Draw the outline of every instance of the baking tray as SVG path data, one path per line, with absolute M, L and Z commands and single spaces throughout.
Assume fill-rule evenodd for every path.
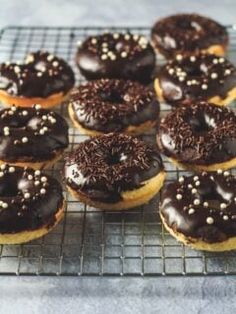
M 64 220 L 51 232 L 41 239 L 22 245 L 0 245 L 0 275 L 19 275 L 96 276 L 166 276 L 229 275 L 236 274 L 236 251 L 224 253 L 212 253 L 195 251 L 177 242 L 169 233 L 164 230 L 159 218 L 158 211 L 159 196 L 158 195 L 147 205 L 124 212 L 101 211 L 83 204 L 74 200 L 65 192 L 67 206 Z M 150 28 L 136 27 L 131 28 L 123 27 L 114 28 L 88 27 L 24 27 L 10 26 L 0 31 L 0 62 L 8 60 L 22 60 L 27 53 L 40 49 L 45 49 L 63 58 L 69 62 L 75 71 L 77 83 L 83 81 L 74 63 L 77 42 L 81 41 L 90 35 L 98 35 L 106 30 L 113 31 L 129 31 L 149 36 Z M 228 26 L 231 41 L 229 58 L 236 63 L 236 27 Z M 180 176 L 189 173 L 177 169 L 164 158 L 165 166 L 168 172 L 168 180 L 178 179 Z M 71 127 L 69 132 L 70 140 L 69 151 L 86 138 L 76 130 Z M 60 173 L 63 163 L 59 161 L 49 173 L 61 180 Z M 66 105 L 64 104 L 56 110 L 69 120 L 67 114 Z M 162 113 L 167 112 L 168 108 L 165 104 L 162 108 Z M 158 58 L 158 64 L 164 61 Z

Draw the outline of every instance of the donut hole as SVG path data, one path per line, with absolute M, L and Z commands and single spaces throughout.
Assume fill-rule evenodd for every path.
M 198 113 L 198 115 L 196 116 L 191 116 L 187 117 L 187 122 L 190 126 L 193 132 L 202 134 L 203 133 L 207 133 L 215 129 L 216 125 L 214 119 L 210 117 L 210 116 L 203 113 Z
M 125 161 L 127 158 L 127 156 L 123 153 L 115 153 L 107 155 L 106 160 L 107 165 L 111 166 L 117 164 L 118 164 Z
M 108 91 L 99 91 L 99 95 L 102 100 L 106 102 L 111 102 L 115 104 L 118 103 L 116 104 L 123 102 L 123 99 L 121 95 L 117 90 L 113 89 L 112 89 Z

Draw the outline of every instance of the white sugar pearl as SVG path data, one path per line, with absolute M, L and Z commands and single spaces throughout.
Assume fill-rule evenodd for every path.
M 6 165 L 4 164 L 3 163 L 0 167 L 1 170 L 5 170 L 6 169 Z
M 182 199 L 182 195 L 181 194 L 177 194 L 176 197 L 179 201 L 180 200 Z
M 209 206 L 208 202 L 204 202 L 203 205 L 204 207 L 208 207 Z
M 40 170 L 36 170 L 35 173 L 36 177 L 37 176 L 41 174 L 41 171 Z
M 228 220 L 229 219 L 228 215 L 223 215 L 223 220 Z
M 32 175 L 28 175 L 27 179 L 28 177 L 28 180 L 33 180 L 33 176 Z
M 22 143 L 27 143 L 28 142 L 28 138 L 27 137 L 23 137 L 22 139 Z
M 46 193 L 46 189 L 42 188 L 41 190 L 40 188 L 40 194 L 45 194 Z
M 218 76 L 218 74 L 214 72 L 211 74 L 211 78 L 213 79 L 216 79 Z
M 197 189 L 193 188 L 191 192 L 193 194 L 197 193 Z
M 196 211 L 192 208 L 190 208 L 188 212 L 190 215 L 194 213 Z
M 225 209 L 227 206 L 225 203 L 221 203 L 220 206 L 221 209 Z
M 40 135 L 44 135 L 45 133 L 44 129 L 40 129 L 39 131 Z
M 179 61 L 180 61 L 184 58 L 183 57 L 181 54 L 177 54 L 176 56 L 176 60 Z
M 15 172 L 15 168 L 13 167 L 9 167 L 9 172 L 11 173 Z
M 35 186 L 38 186 L 40 183 L 40 181 L 36 180 L 34 183 Z
M 23 117 L 24 116 L 28 115 L 28 113 L 25 109 L 22 113 Z
M 179 180 L 180 183 L 183 183 L 184 181 L 184 177 L 180 177 Z
M 103 54 L 101 57 L 102 60 L 105 60 L 109 57 L 105 54 Z
M 36 110 L 40 110 L 41 109 L 41 105 L 40 104 L 36 104 L 35 107 Z
M 202 84 L 201 88 L 204 90 L 207 90 L 208 86 L 207 84 Z
M 2 205 L 3 208 L 8 208 L 8 204 L 3 202 Z
M 4 173 L 2 172 L 0 172 L 0 177 L 3 177 L 4 175 Z
M 213 224 L 214 223 L 214 219 L 211 217 L 207 217 L 206 221 L 208 225 L 209 224 Z
M 217 172 L 218 174 L 222 174 L 223 173 L 222 169 L 218 169 Z
M 200 204 L 200 200 L 199 199 L 195 199 L 194 201 L 194 205 L 199 205 Z
M 195 62 L 196 61 L 196 57 L 194 56 L 190 56 L 190 60 L 191 62 Z
M 198 176 L 194 176 L 193 179 L 194 181 L 198 181 L 199 179 L 199 177 Z
M 121 53 L 121 57 L 124 58 L 128 57 L 127 56 L 127 52 L 126 51 L 122 51 Z
M 231 174 L 227 171 L 225 171 L 224 174 L 224 176 L 229 176 Z
M 42 178 L 41 176 L 41 182 L 47 182 L 47 177 L 43 176 Z
M 24 195 L 24 197 L 25 199 L 29 199 L 30 197 L 30 193 L 26 192 Z

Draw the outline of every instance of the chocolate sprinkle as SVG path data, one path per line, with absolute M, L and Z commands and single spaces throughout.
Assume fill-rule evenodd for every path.
M 228 238 L 236 236 L 236 222 L 234 218 L 236 211 L 235 196 L 236 198 L 236 177 L 231 175 L 224 176 L 224 172 L 220 170 L 216 173 L 205 173 L 199 174 L 198 179 L 200 183 L 195 194 L 189 193 L 188 185 L 192 185 L 195 186 L 194 176 L 184 177 L 184 182 L 172 182 L 164 187 L 162 195 L 161 206 L 160 211 L 167 225 L 176 232 L 179 232 L 188 237 L 192 237 L 210 243 L 226 241 Z M 179 199 L 176 198 L 178 188 L 181 189 L 183 197 Z M 194 201 L 198 199 L 198 203 Z
M 71 102 L 74 114 L 74 117 L 80 124 L 89 129 L 105 132 L 123 131 L 131 125 L 138 125 L 148 121 L 155 121 L 158 119 L 159 111 L 159 104 L 156 99 L 153 91 L 136 82 L 111 79 L 100 79 L 102 80 L 93 81 L 80 86 L 72 92 L 70 103 Z
M 65 178 L 67 185 L 90 198 L 108 203 L 114 203 L 122 199 L 121 193 L 141 187 L 144 181 L 149 179 L 156 175 L 163 170 L 163 166 L 161 158 L 156 148 L 149 146 L 144 142 L 136 138 L 123 134 L 111 133 L 99 137 L 88 140 L 78 145 L 77 149 L 67 156 L 65 167 Z
M 236 117 L 233 111 L 225 107 L 220 107 L 204 102 L 199 102 L 194 104 L 177 108 L 168 114 L 161 122 L 158 134 L 158 143 L 162 152 L 169 157 L 176 159 L 180 162 L 187 164 L 207 165 L 224 162 L 236 157 Z

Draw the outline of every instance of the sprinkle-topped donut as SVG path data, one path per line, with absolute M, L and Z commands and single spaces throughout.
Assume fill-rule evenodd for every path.
M 189 177 L 180 177 L 178 181 L 173 182 L 169 184 L 163 189 L 160 213 L 164 224 L 171 234 L 179 240 L 197 249 L 218 251 L 231 250 L 236 248 L 236 177 L 231 175 L 228 171 L 219 170 L 215 173 L 208 173 L 204 172 L 200 174 Z
M 34 171 L 33 169 L 27 168 L 16 167 L 5 164 L 0 165 L 0 243 L 17 243 L 28 242 L 28 241 L 46 234 L 63 216 L 64 201 L 61 186 L 55 179 L 50 176 L 44 174 L 39 170 Z
M 109 133 L 109 134 L 88 140 L 78 145 L 77 149 L 67 156 L 65 167 L 65 178 L 67 186 L 74 196 L 86 203 L 94 205 L 95 207 L 107 209 L 122 209 L 137 206 L 147 202 L 158 192 L 163 182 L 165 175 L 161 158 L 156 148 L 149 146 L 144 142 L 137 138 L 120 133 Z
M 41 105 L 36 105 L 31 108 L 25 108 L 12 106 L 10 109 L 4 109 L 0 111 L 0 162 L 6 162 L 20 165 L 29 166 L 36 168 L 46 167 L 59 158 L 64 149 L 68 146 L 68 127 L 66 121 L 60 116 L 54 112 L 45 109 L 41 109 Z
M 159 52 L 167 57 L 172 57 L 179 53 L 190 52 L 197 52 L 201 51 L 203 52 L 214 53 L 218 55 L 223 55 L 228 45 L 228 35 L 225 27 L 213 20 L 196 14 L 176 14 L 162 19 L 156 22 L 152 29 L 152 40 L 154 45 Z
M 184 56 L 179 53 L 174 60 L 170 61 L 164 66 L 160 70 L 155 81 L 155 89 L 159 99 L 167 102 L 172 105 L 183 103 L 187 104 L 199 99 L 207 100 L 219 105 L 225 105 L 236 99 L 236 69 L 228 60 L 223 57 L 218 57 L 214 55 L 201 54 L 197 55 L 188 55 Z
M 182 106 L 177 108 L 168 114 L 161 122 L 157 138 L 159 147 L 164 154 L 171 158 L 172 161 L 182 167 L 197 170 L 203 170 L 212 171 L 216 170 L 220 167 L 224 169 L 231 168 L 236 165 L 236 117 L 233 111 L 225 107 L 220 107 L 204 102 L 200 102 L 187 106 Z
M 80 86 L 72 92 L 70 101 L 69 110 L 70 116 L 75 125 L 80 128 L 83 132 L 92 135 L 98 135 L 103 133 L 116 132 L 122 132 L 138 134 L 149 130 L 154 127 L 157 121 L 159 113 L 159 104 L 153 91 L 137 82 L 111 79 L 99 79 L 101 80 L 92 81 Z
M 120 78 L 140 81 L 145 83 L 149 81 L 155 65 L 155 54 L 152 47 L 144 36 L 138 35 L 133 35 L 129 33 L 124 34 L 120 33 L 105 33 L 104 35 L 92 36 L 87 39 L 79 46 L 76 58 L 78 67 L 83 75 L 88 79 L 113 78 Z
M 6 62 L 1 64 L 0 69 L 0 99 L 3 103 L 20 105 L 24 106 L 28 106 L 35 103 L 40 103 L 48 107 L 55 105 L 55 100 L 62 101 L 74 85 L 75 81 L 74 75 L 71 68 L 63 59 L 59 58 L 48 52 L 37 51 L 37 52 L 28 54 L 23 63 L 12 63 Z

